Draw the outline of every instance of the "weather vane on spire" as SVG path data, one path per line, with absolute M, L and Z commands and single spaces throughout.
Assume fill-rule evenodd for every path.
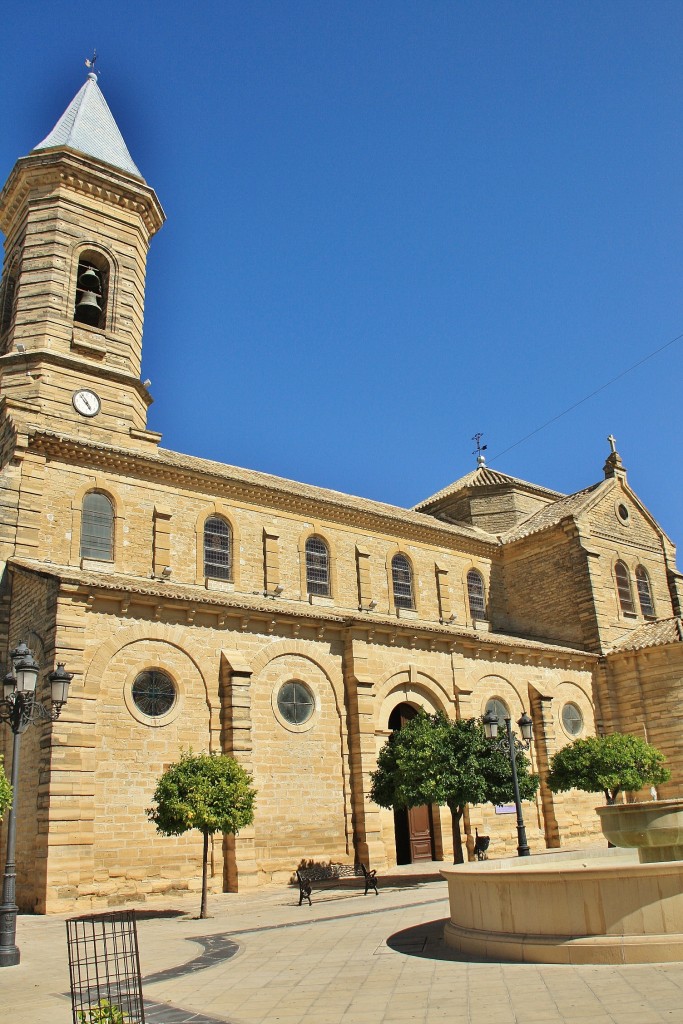
M 93 73 L 98 74 L 95 68 L 95 66 L 97 59 L 97 52 L 95 48 L 93 51 L 93 55 L 91 59 L 85 59 L 85 63 L 86 67 L 90 69 Z
M 484 436 L 482 432 L 477 432 L 472 438 L 476 444 L 476 449 L 471 453 L 477 455 L 477 467 L 485 466 L 485 457 L 482 453 L 487 450 L 488 445 L 482 445 L 481 442 L 482 437 Z

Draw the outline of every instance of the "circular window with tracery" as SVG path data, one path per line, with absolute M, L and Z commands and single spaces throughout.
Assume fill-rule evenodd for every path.
M 310 689 L 300 681 L 290 681 L 281 687 L 277 695 L 277 708 L 285 722 L 299 727 L 309 721 L 315 709 L 315 698 Z
M 561 714 L 563 727 L 568 734 L 572 736 L 577 736 L 583 731 L 583 716 L 579 708 L 574 703 L 567 703 L 563 706 Z
M 137 709 L 144 715 L 150 718 L 159 718 L 169 713 L 176 703 L 177 694 L 175 685 L 171 678 L 164 672 L 158 669 L 150 669 L 139 674 L 135 679 L 132 686 L 132 698 Z

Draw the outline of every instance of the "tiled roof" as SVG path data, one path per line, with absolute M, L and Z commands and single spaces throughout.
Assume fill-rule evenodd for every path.
M 656 621 L 644 623 L 618 640 L 610 649 L 610 653 L 639 650 L 651 647 L 683 642 L 683 621 L 679 616 Z
M 7 563 L 13 568 L 59 580 L 63 583 L 114 592 L 139 595 L 143 598 L 163 602 L 181 601 L 226 609 L 232 608 L 256 615 L 262 614 L 301 618 L 338 625 L 361 624 L 365 627 L 427 633 L 449 640 L 496 650 L 501 647 L 524 649 L 542 656 L 546 654 L 560 654 L 576 657 L 586 662 L 596 659 L 597 655 L 579 648 L 565 646 L 498 632 L 481 632 L 465 627 L 447 627 L 430 620 L 404 620 L 376 614 L 369 618 L 367 614 L 341 608 L 313 606 L 304 601 L 282 598 L 274 600 L 255 595 L 232 592 L 207 591 L 202 585 L 182 584 L 126 574 L 85 570 L 72 566 L 64 566 L 35 559 L 12 557 Z
M 415 511 L 321 487 L 298 482 L 266 473 L 233 466 L 160 448 L 149 453 L 131 449 L 126 450 L 41 430 L 32 436 L 32 442 L 39 450 L 54 449 L 65 452 L 71 449 L 73 458 L 80 452 L 86 455 L 93 461 L 127 459 L 158 473 L 171 470 L 205 476 L 207 489 L 211 479 L 257 488 L 295 500 L 300 499 L 315 501 L 332 508 L 390 518 L 398 523 L 424 530 L 446 532 L 480 541 L 490 546 L 491 536 L 478 528 L 465 523 L 451 524 L 440 522 Z M 264 494 L 262 500 L 268 500 Z
M 523 522 L 515 526 L 502 536 L 503 543 L 510 543 L 555 525 L 568 516 L 577 514 L 582 511 L 598 488 L 605 485 L 607 481 L 601 481 L 573 494 L 565 496 L 545 506 Z
M 561 493 L 540 486 L 491 469 L 486 466 L 480 466 L 433 495 L 414 506 L 414 511 L 420 511 L 429 507 L 444 499 L 453 496 L 461 491 L 472 488 L 502 485 L 513 486 L 534 493 L 553 498 L 562 497 Z
M 142 179 L 140 171 L 134 163 L 98 84 L 96 75 L 91 73 L 84 84 L 47 137 L 34 148 L 38 150 L 65 146 L 95 158 Z

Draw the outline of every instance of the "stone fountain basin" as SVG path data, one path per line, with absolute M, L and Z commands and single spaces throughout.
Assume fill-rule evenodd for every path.
M 626 848 L 638 848 L 641 862 L 646 863 L 674 860 L 683 860 L 683 802 L 680 798 L 670 800 L 621 803 L 596 808 L 603 833 L 608 840 L 616 846 Z
M 441 870 L 449 887 L 450 919 L 445 928 L 445 940 L 450 946 L 466 954 L 499 960 L 548 963 L 603 964 L 683 961 L 683 862 L 639 863 L 635 849 L 559 851 L 522 858 L 510 858 L 460 865 Z

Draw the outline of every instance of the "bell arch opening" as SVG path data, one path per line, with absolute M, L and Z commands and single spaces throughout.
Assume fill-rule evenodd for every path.
M 106 325 L 107 303 L 109 284 L 109 263 L 102 254 L 94 250 L 86 249 L 79 254 L 76 281 L 76 292 L 74 310 L 74 322 L 103 330 Z

